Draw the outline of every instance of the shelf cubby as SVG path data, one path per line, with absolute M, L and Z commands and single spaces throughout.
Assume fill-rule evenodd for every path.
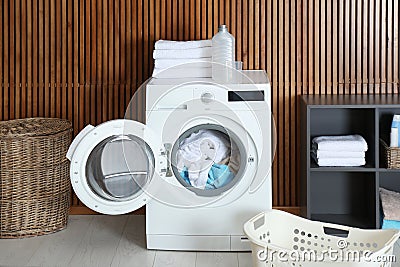
M 373 168 L 375 167 L 375 129 L 375 110 L 368 108 L 339 108 L 331 107 L 327 108 L 316 108 L 309 111 L 310 131 L 310 143 L 314 137 L 328 135 L 343 135 L 358 134 L 364 137 L 367 143 L 369 148 L 366 152 L 366 167 Z
M 334 172 L 314 173 L 310 179 L 310 203 L 311 219 L 315 219 L 328 222 L 339 223 L 354 222 L 352 226 L 371 228 L 375 228 L 375 206 L 376 198 L 375 200 L 376 184 L 375 173 L 355 172 Z
M 395 171 L 389 172 L 380 172 L 379 177 L 379 186 L 392 191 L 400 192 L 400 171 L 399 169 L 396 173 Z
M 391 107 L 393 108 L 378 108 L 377 110 L 379 121 L 379 138 L 383 140 L 389 147 L 390 144 L 390 137 L 391 127 L 393 116 L 393 115 L 398 114 L 400 114 L 400 108 L 395 108 Z M 379 167 L 383 169 L 386 168 L 386 164 L 385 151 L 383 151 L 383 146 L 379 145 Z
M 379 190 L 380 186 L 400 193 L 400 169 L 386 169 L 386 160 L 378 139 L 384 140 L 389 145 L 391 123 L 394 114 L 400 114 L 400 95 L 382 96 L 342 95 L 321 95 L 319 96 L 301 96 L 300 112 L 301 122 L 300 141 L 301 155 L 300 160 L 301 178 L 300 182 L 301 198 L 301 212 L 303 216 L 313 220 L 341 224 L 363 228 L 380 228 L 380 211 Z M 357 167 L 319 167 L 310 155 L 312 140 L 315 136 L 330 135 L 346 135 L 348 134 L 359 134 L 364 137 L 368 145 L 368 150 L 366 154 L 366 165 Z

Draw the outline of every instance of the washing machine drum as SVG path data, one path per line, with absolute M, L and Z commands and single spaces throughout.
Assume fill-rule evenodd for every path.
M 151 178 L 154 172 L 154 157 L 148 145 L 140 139 L 134 136 L 122 136 L 113 136 L 106 139 L 101 142 L 94 148 L 89 157 L 86 166 L 86 176 L 88 180 L 88 184 L 93 191 L 102 198 L 118 201 L 124 201 L 128 199 L 133 198 L 137 195 Z
M 246 162 L 247 152 L 245 147 L 237 135 L 233 132 L 219 125 L 207 123 L 195 126 L 187 130 L 180 135 L 179 139 L 175 144 L 172 151 L 172 168 L 175 176 L 182 186 L 200 196 L 209 197 L 219 196 L 239 183 L 244 174 Z

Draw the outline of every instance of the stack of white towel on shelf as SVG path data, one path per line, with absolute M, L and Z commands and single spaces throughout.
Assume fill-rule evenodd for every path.
M 359 135 L 346 135 L 342 136 L 323 136 L 315 137 L 312 141 L 312 149 L 311 154 L 314 159 L 319 166 L 338 166 L 362 166 L 366 164 L 365 157 L 365 152 L 367 151 L 368 147 L 367 143 L 363 137 Z
M 155 43 L 155 50 L 153 51 L 154 65 L 153 78 L 211 78 L 212 76 L 211 66 L 212 50 L 212 40 L 186 41 L 178 41 L 160 40 Z

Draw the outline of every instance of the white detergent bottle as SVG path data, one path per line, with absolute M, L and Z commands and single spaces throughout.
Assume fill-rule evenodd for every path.
M 400 145 L 399 143 L 400 141 L 399 135 L 400 131 L 399 132 L 400 124 L 400 115 L 395 115 L 394 114 L 391 128 L 390 141 L 390 147 L 399 147 Z
M 215 81 L 224 83 L 228 82 L 232 79 L 233 71 L 233 66 L 235 59 L 235 40 L 233 36 L 229 33 L 226 25 L 220 25 L 218 29 L 218 33 L 212 38 L 212 59 L 213 63 L 212 68 L 212 77 Z

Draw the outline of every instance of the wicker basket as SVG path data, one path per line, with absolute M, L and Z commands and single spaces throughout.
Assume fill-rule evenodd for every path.
M 400 148 L 398 147 L 389 147 L 381 138 L 380 140 L 380 144 L 383 149 L 380 150 L 384 153 L 383 154 L 381 158 L 386 160 L 386 167 L 389 169 L 400 169 Z
M 32 118 L 0 122 L 0 238 L 19 238 L 31 236 L 37 236 L 58 231 L 66 227 L 70 203 L 69 163 L 65 156 L 71 141 L 71 125 L 67 120 L 44 118 Z

